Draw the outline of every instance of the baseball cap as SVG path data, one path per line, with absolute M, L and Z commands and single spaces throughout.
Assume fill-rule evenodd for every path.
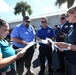
M 23 21 L 31 21 L 29 17 L 28 16 L 24 16 L 23 19 Z

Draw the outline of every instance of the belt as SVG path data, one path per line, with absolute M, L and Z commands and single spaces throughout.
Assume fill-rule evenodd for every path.
M 1 73 L 0 75 L 6 75 L 6 73 L 11 71 L 11 68 Z

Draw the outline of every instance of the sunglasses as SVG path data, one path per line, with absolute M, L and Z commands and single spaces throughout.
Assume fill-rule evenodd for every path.
M 30 23 L 30 21 L 25 21 L 28 23 Z
M 60 20 L 64 20 L 65 18 L 66 17 L 61 17 Z
M 41 23 L 48 23 L 45 21 L 41 21 Z

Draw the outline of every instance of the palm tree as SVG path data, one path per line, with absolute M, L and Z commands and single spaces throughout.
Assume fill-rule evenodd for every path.
M 26 11 L 30 16 L 32 14 L 32 10 L 30 5 L 28 4 L 26 3 L 28 2 L 25 2 L 21 1 L 17 3 L 14 9 L 15 10 L 14 13 L 16 15 L 22 13 L 23 18 L 26 14 Z
M 66 2 L 67 2 L 67 8 L 69 8 L 74 4 L 75 0 L 56 0 L 55 6 L 56 5 L 60 6 L 59 7 Z

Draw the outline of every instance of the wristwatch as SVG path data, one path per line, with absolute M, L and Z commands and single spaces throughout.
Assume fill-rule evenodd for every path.
M 70 50 L 71 50 L 71 44 L 68 44 L 68 45 L 67 49 Z

